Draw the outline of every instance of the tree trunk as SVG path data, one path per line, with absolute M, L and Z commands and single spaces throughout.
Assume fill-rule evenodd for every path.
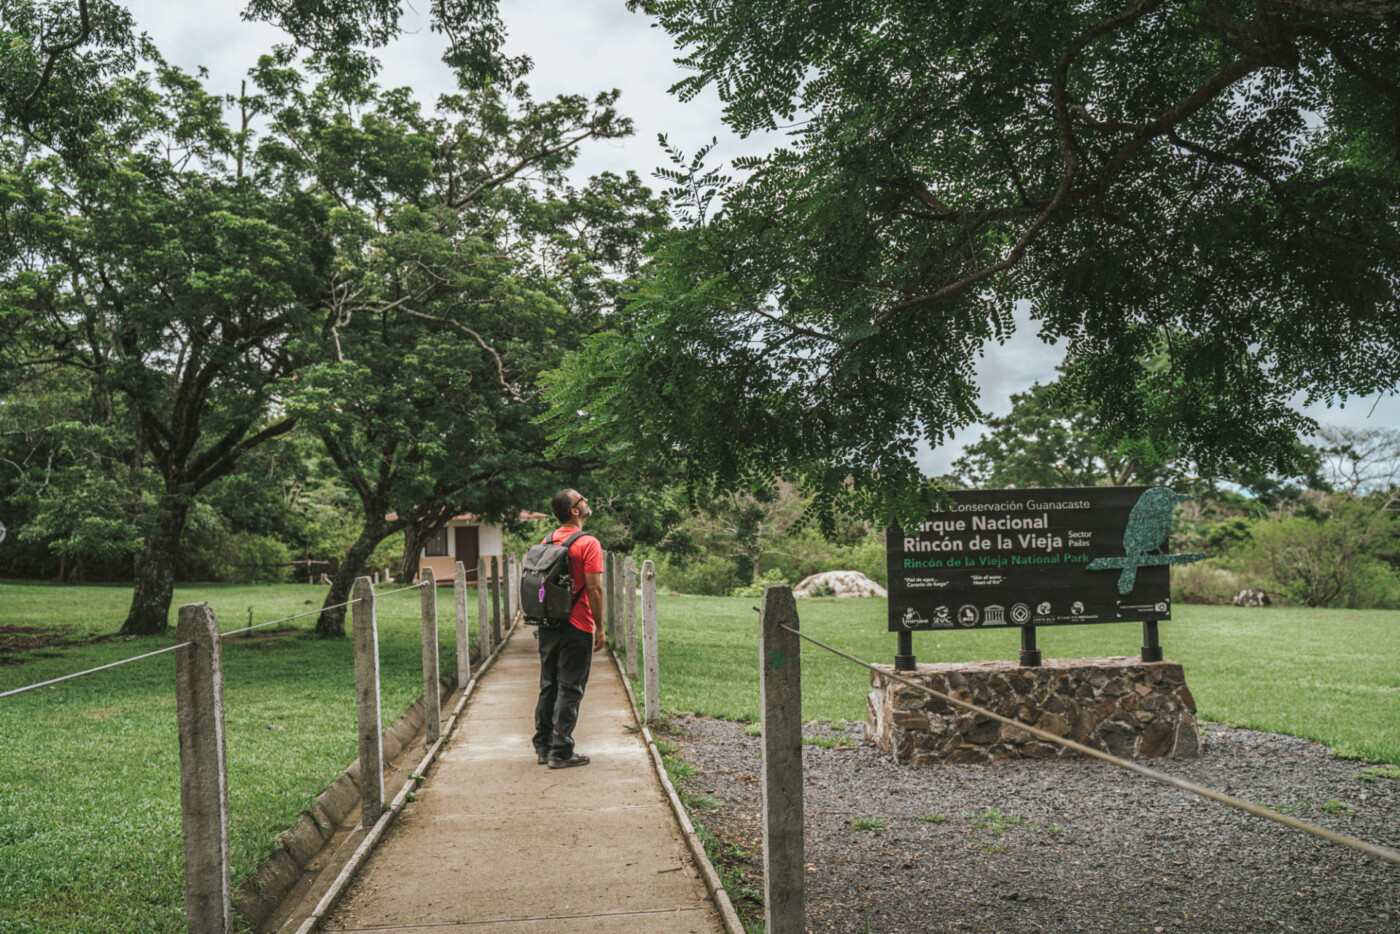
M 188 513 L 188 506 L 163 504 L 163 513 L 135 564 L 135 585 L 129 613 L 119 633 L 126 635 L 154 635 L 164 633 L 167 629 L 170 606 L 173 595 L 175 559 Z
M 344 623 L 347 607 L 335 605 L 349 601 L 355 578 L 360 575 L 368 559 L 378 544 L 392 532 L 393 528 L 382 522 L 366 526 L 342 558 L 332 579 L 331 588 L 322 606 L 335 609 L 324 609 L 317 618 L 316 633 L 325 636 L 345 637 Z
M 423 549 L 423 544 L 430 531 L 424 523 L 412 523 L 404 529 L 404 549 L 396 576 L 397 583 L 404 585 L 411 584 L 417 574 L 419 566 L 419 557 Z

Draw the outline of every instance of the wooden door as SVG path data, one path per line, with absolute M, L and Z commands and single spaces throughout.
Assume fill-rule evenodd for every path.
M 469 583 L 477 583 L 477 564 L 480 556 L 479 551 L 479 530 L 477 526 L 454 526 L 456 560 L 463 563 L 466 574 L 466 578 Z

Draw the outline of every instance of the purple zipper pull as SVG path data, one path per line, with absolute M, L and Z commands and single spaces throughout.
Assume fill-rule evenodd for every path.
M 540 587 L 538 594 L 538 599 L 543 603 L 546 598 L 546 588 L 543 583 Z

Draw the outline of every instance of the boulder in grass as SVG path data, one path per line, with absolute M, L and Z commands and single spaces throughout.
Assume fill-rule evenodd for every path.
M 1232 603 L 1237 606 L 1258 607 L 1266 607 L 1271 605 L 1271 600 L 1265 591 L 1257 589 L 1243 589 L 1234 596 Z
M 887 597 L 887 590 L 861 573 L 854 571 L 832 571 L 811 575 L 800 582 L 793 590 L 794 597 L 821 597 L 825 596 L 846 597 Z

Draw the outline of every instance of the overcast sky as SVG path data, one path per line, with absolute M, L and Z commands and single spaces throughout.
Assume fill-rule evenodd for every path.
M 618 108 L 635 122 L 636 134 L 628 140 L 590 141 L 581 152 L 576 170 L 580 180 L 600 171 L 634 171 L 650 182 L 652 170 L 666 161 L 655 137 L 666 132 L 671 142 L 689 154 L 716 136 L 721 142 L 710 158 L 711 165 L 766 151 L 783 137 L 739 139 L 721 124 L 721 106 L 713 91 L 682 105 L 666 89 L 687 74 L 676 66 L 670 38 L 641 14 L 628 13 L 624 0 L 500 0 L 509 35 L 507 53 L 530 55 L 536 67 L 528 80 L 537 99 L 562 93 L 592 93 L 617 87 L 622 93 Z M 129 4 L 139 28 L 149 33 L 168 60 L 190 71 L 201 64 L 209 69 L 212 89 L 233 94 L 257 57 L 282 38 L 276 29 L 239 20 L 240 3 L 217 3 L 206 0 L 141 0 Z M 1010 394 L 1052 379 L 1063 350 L 1044 344 L 1022 318 L 1020 327 L 1006 346 L 991 345 L 979 368 L 983 409 L 999 414 L 1008 411 Z M 409 13 L 413 34 L 379 54 L 384 66 L 380 82 L 386 86 L 412 86 L 426 103 L 455 87 L 440 59 L 441 37 L 430 32 L 421 14 Z M 1400 425 L 1400 397 L 1355 400 L 1342 409 L 1315 407 L 1307 412 L 1320 422 L 1356 426 L 1389 427 Z M 944 473 L 963 445 L 980 434 L 974 427 L 940 451 L 926 451 L 920 465 L 930 474 Z

